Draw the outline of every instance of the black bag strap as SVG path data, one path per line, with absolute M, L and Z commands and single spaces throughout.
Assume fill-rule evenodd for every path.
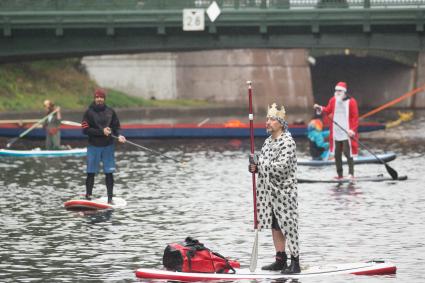
M 192 259 L 195 254 L 196 251 L 205 250 L 209 250 L 201 243 L 197 240 L 192 238 L 193 237 L 186 237 L 184 244 L 183 243 L 184 246 L 189 248 L 190 249 L 186 251 L 186 256 L 188 259 L 189 271 L 192 271 Z
M 191 248 L 190 250 L 186 251 L 186 256 L 188 260 L 189 268 L 190 273 L 192 270 L 192 266 L 191 264 L 192 258 L 194 255 L 196 250 Z
M 217 273 L 225 273 L 223 272 L 227 269 L 230 269 L 234 275 L 236 273 L 235 269 L 231 266 L 227 258 L 220 254 L 216 252 L 210 251 L 210 252 L 216 256 L 220 257 L 221 258 L 225 261 L 226 265 L 225 267 L 217 271 Z
M 189 247 L 193 247 L 197 249 L 197 250 L 201 250 L 208 249 L 203 246 L 205 245 L 201 243 L 197 240 L 190 237 L 186 237 L 185 241 L 184 242 L 184 246 Z
M 226 265 L 225 267 L 217 271 L 216 273 L 223 273 L 227 269 L 231 270 L 234 275 L 236 273 L 235 269 L 231 266 L 227 258 L 222 255 L 207 248 L 201 243 L 197 240 L 192 238 L 193 237 L 186 237 L 184 245 L 190 249 L 186 252 L 186 257 L 188 258 L 189 270 L 190 271 L 192 271 L 191 260 L 195 254 L 196 251 L 207 250 L 211 253 L 221 258 L 225 261 Z

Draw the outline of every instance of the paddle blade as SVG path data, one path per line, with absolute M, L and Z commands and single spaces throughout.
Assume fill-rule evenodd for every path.
M 77 127 L 81 127 L 81 123 L 70 121 L 62 120 L 61 123 L 65 125 L 68 125 Z
M 398 180 L 398 175 L 397 171 L 396 171 L 387 164 L 385 162 L 385 166 L 387 171 L 391 176 L 393 180 Z
M 250 272 L 254 272 L 256 270 L 258 257 L 258 230 L 256 229 L 255 231 L 256 233 L 254 242 L 253 246 L 252 251 L 250 262 L 250 268 L 249 266 Z
M 16 142 L 19 138 L 20 137 L 17 137 L 12 139 L 8 142 L 10 143 L 7 143 L 6 148 L 10 148 L 11 145 Z

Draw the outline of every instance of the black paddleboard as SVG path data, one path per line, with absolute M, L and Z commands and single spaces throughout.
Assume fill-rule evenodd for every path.
M 326 178 L 310 179 L 298 178 L 298 183 L 348 183 L 367 182 L 372 182 L 393 181 L 403 181 L 408 179 L 407 176 L 400 176 L 395 180 L 389 176 L 386 176 L 382 174 L 375 176 L 363 176 L 357 177 L 353 179 L 344 178 L 342 179 Z

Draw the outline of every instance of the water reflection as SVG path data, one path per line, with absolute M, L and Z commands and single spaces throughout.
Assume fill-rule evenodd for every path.
M 0 159 L 0 183 L 1 187 L 0 208 L 0 281 L 9 282 L 45 281 L 50 282 L 138 282 L 133 271 L 139 267 L 161 267 L 162 253 L 167 243 L 180 241 L 189 236 L 195 237 L 212 249 L 240 261 L 244 268 L 249 264 L 254 237 L 252 207 L 251 177 L 247 171 L 249 140 L 173 140 L 169 141 L 139 140 L 137 142 L 178 159 L 191 160 L 184 166 L 179 166 L 173 161 L 138 150 L 128 145 L 120 146 L 117 151 L 116 195 L 127 200 L 127 208 L 93 214 L 78 215 L 63 208 L 64 202 L 84 194 L 85 158 L 15 159 Z M 409 129 L 399 128 L 385 133 L 390 137 L 371 135 L 362 139 L 376 152 L 392 150 L 400 154 L 390 165 L 402 175 L 407 174 L 410 178 L 403 182 L 366 182 L 336 186 L 332 184 L 299 184 L 301 263 L 303 267 L 328 263 L 361 261 L 380 258 L 396 262 L 399 271 L 396 277 L 358 277 L 352 276 L 303 279 L 302 283 L 317 282 L 385 282 L 396 280 L 400 282 L 424 282 L 422 273 L 425 236 L 423 223 L 425 196 L 422 192 L 425 143 L 416 133 L 425 130 L 425 121 L 413 129 L 416 138 L 409 140 Z M 259 266 L 269 263 L 275 257 L 270 231 L 261 231 L 259 238 Z M 355 166 L 356 176 L 388 174 L 382 164 Z M 314 168 L 300 167 L 299 174 L 315 177 L 335 176 L 333 167 Z M 103 176 L 97 176 L 94 192 L 98 197 L 106 194 Z M 297 145 L 299 157 L 307 155 L 307 143 L 299 139 Z M 395 137 L 403 133 L 402 143 Z M 262 141 L 257 139 L 256 144 L 259 149 Z
M 105 209 L 103 210 L 85 210 L 73 211 L 73 214 L 77 217 L 82 217 L 86 219 L 88 223 L 93 224 L 109 221 L 112 217 L 113 211 L 112 209 Z
M 358 196 L 362 195 L 361 187 L 358 184 L 354 183 L 339 183 L 330 188 L 334 192 L 333 196 L 336 198 L 339 196 L 349 195 L 354 196 Z
M 271 283 L 300 283 L 300 280 L 296 279 L 287 279 L 281 278 L 283 279 L 270 280 Z

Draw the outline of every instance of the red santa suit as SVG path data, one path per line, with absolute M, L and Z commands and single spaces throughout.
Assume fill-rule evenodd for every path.
M 350 150 L 351 156 L 356 156 L 358 153 L 358 144 L 356 140 L 359 138 L 358 133 L 358 120 L 359 118 L 357 102 L 354 98 L 350 97 L 347 99 L 343 100 L 342 104 L 337 104 L 336 98 L 334 95 L 329 101 L 327 106 L 322 107 L 322 113 L 326 116 L 328 116 L 334 120 L 334 118 L 336 107 L 344 107 L 345 113 L 346 122 L 345 125 L 348 125 L 348 129 L 352 130 L 355 134 L 355 140 L 347 137 L 348 141 L 350 145 Z M 330 148 L 330 152 L 334 153 L 335 144 L 334 133 L 335 132 L 334 128 L 338 126 L 331 122 L 330 125 L 330 134 L 329 138 Z M 339 123 L 335 120 L 339 124 Z

